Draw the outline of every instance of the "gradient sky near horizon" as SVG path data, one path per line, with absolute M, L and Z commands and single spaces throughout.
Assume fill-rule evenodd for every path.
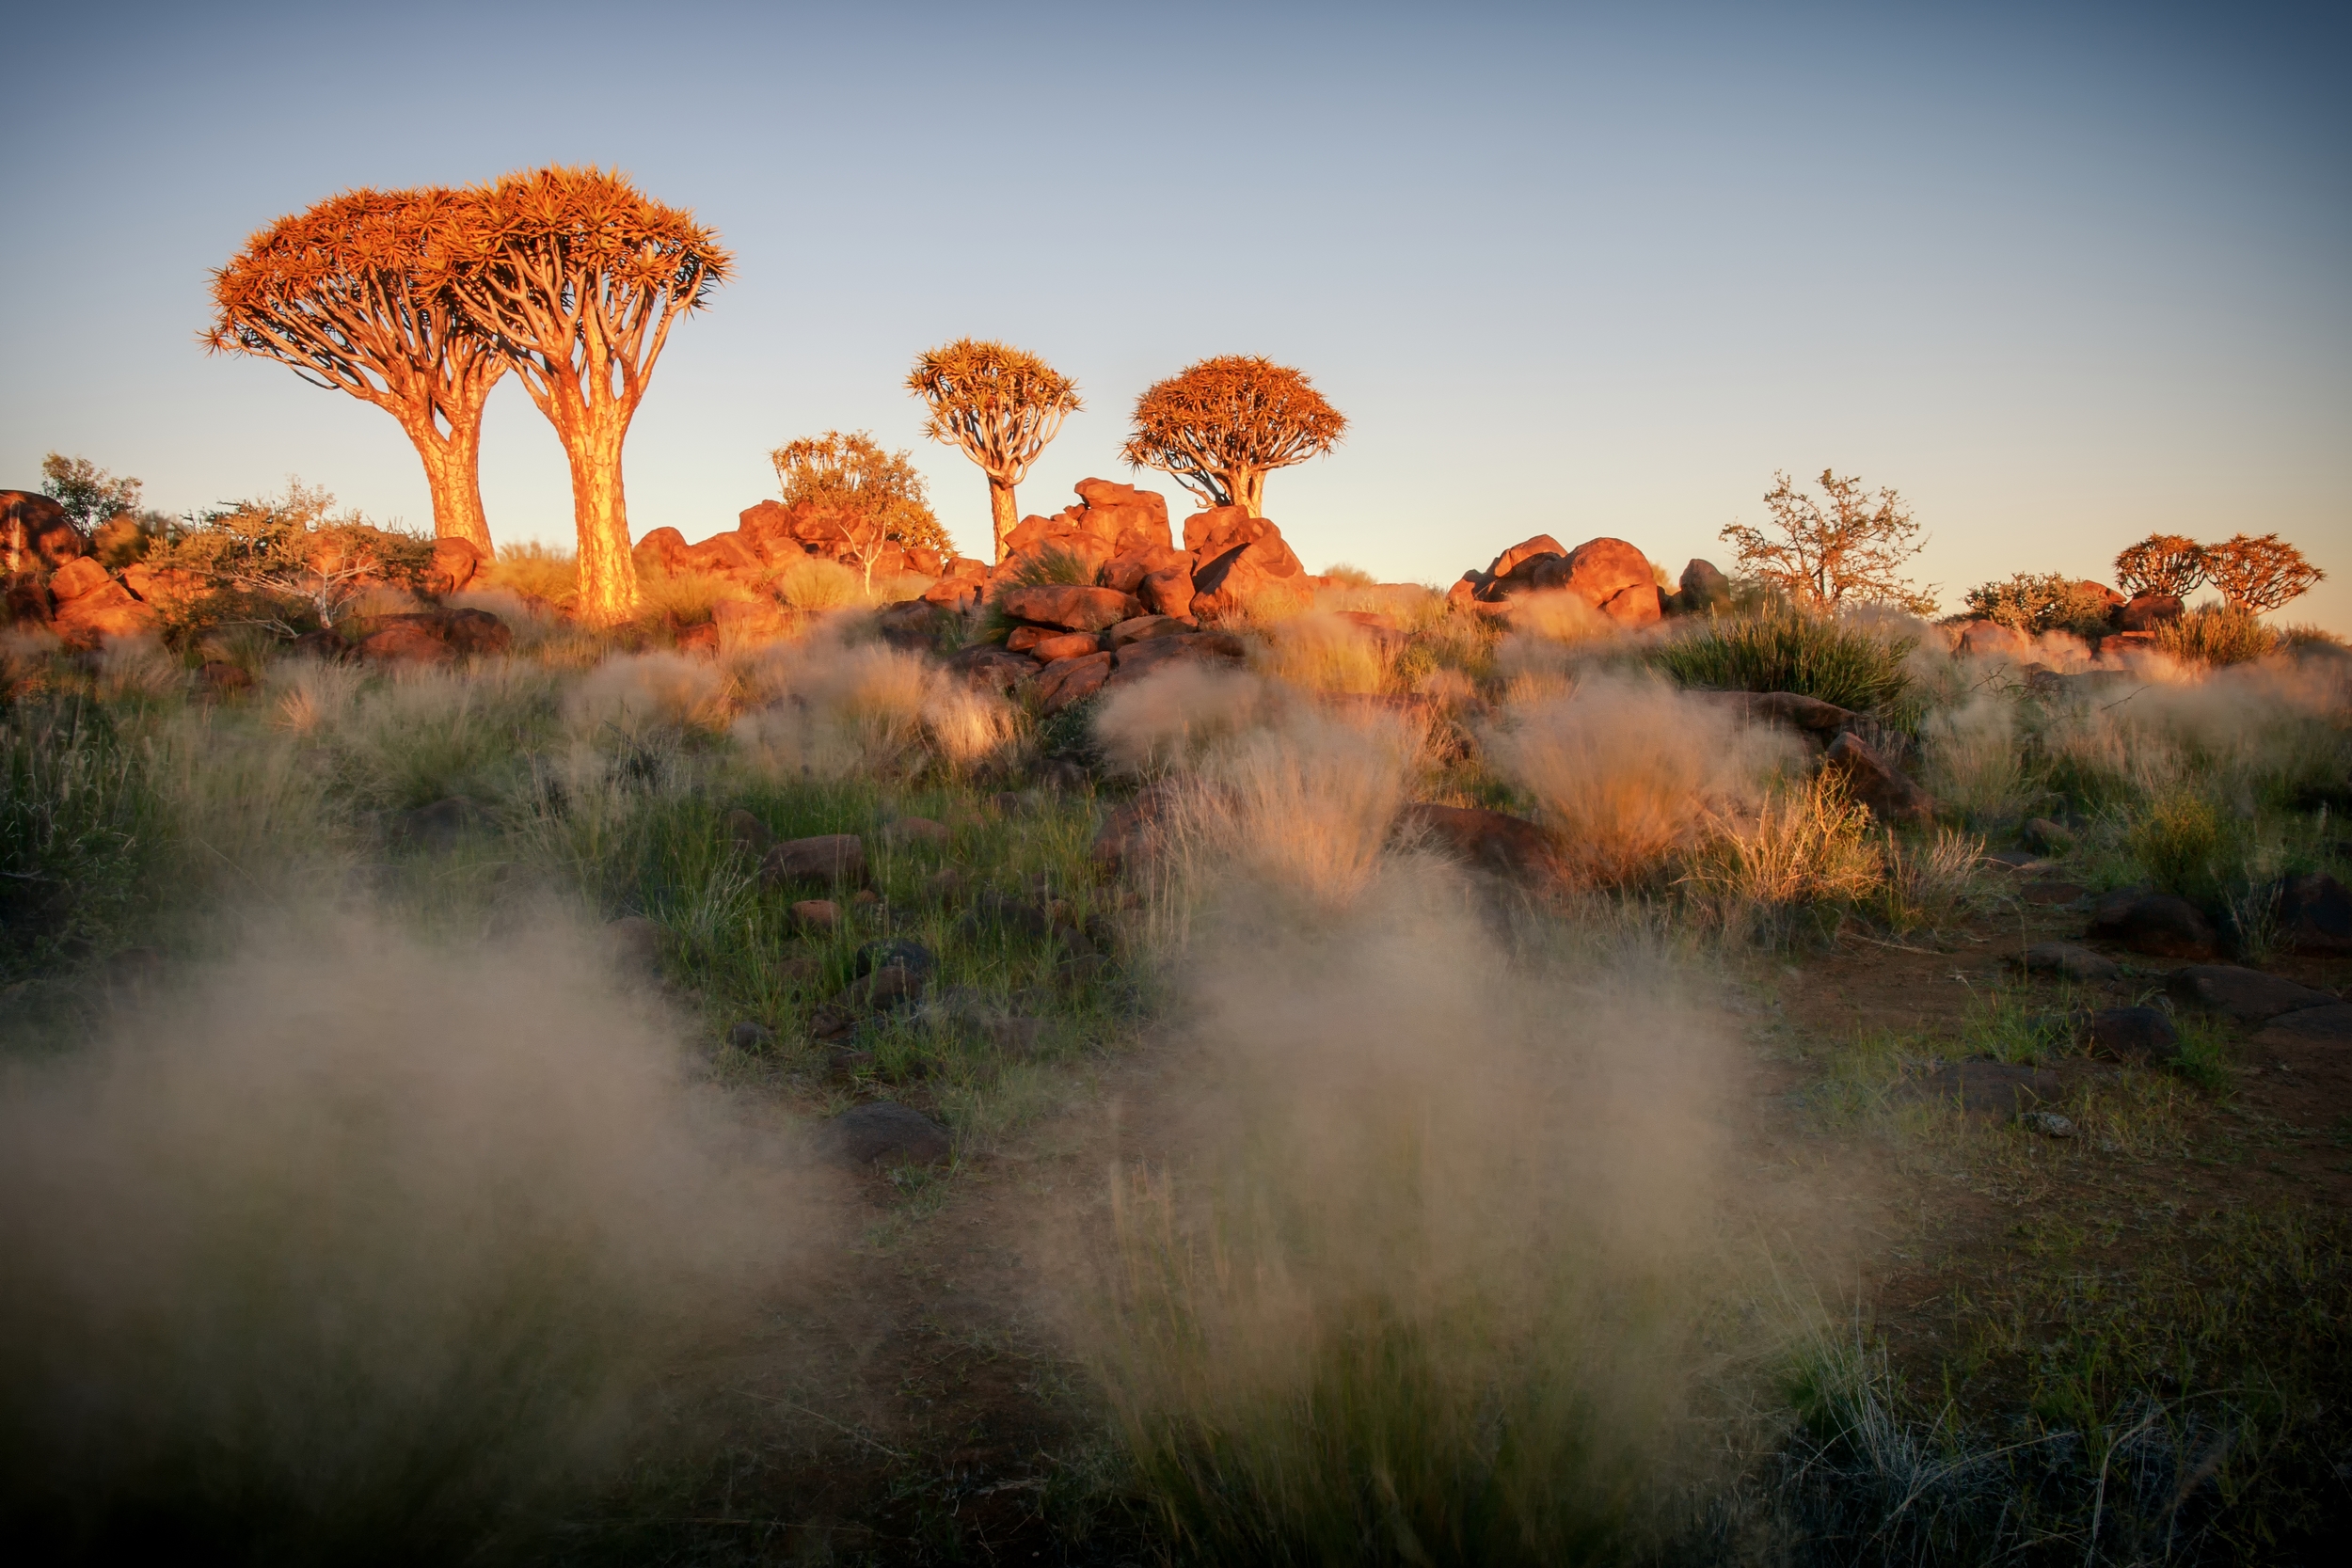
M 1919 570 L 1955 609 L 1966 585 L 2026 569 L 2106 578 L 2117 548 L 2149 532 L 2282 532 L 2332 578 L 2286 613 L 2352 632 L 2352 99 L 2341 78 L 2352 28 L 2343 8 L 2021 6 L 964 6 L 108 5 L 24 8 L 0 24 L 15 70 L 0 111 L 0 198 L 12 218 L 0 298 L 0 485 L 32 486 L 53 448 L 144 479 L 149 504 L 182 512 L 305 478 L 377 518 L 430 524 L 421 469 L 389 416 L 270 363 L 203 355 L 207 277 L 256 229 L 346 186 L 464 182 L 549 161 L 614 166 L 721 230 L 739 276 L 672 336 L 626 451 L 630 524 L 707 536 L 774 488 L 770 448 L 834 426 L 914 449 L 942 518 L 969 551 L 986 553 L 984 483 L 960 453 L 926 443 L 902 377 L 919 349 L 965 333 L 1020 342 L 1076 376 L 1088 400 L 1022 487 L 1024 511 L 1057 510 L 1082 477 L 1132 478 L 1114 456 L 1135 397 L 1150 381 L 1212 353 L 1261 353 L 1303 368 L 1353 421 L 1334 457 L 1272 476 L 1265 506 L 1307 561 L 1443 584 L 1528 534 L 1625 536 L 1674 571 L 1732 520 L 1759 521 L 1773 471 L 1853 473 L 1903 493 L 1931 537 Z M 482 487 L 496 537 L 568 543 L 572 520 L 561 448 L 510 376 L 488 414 Z

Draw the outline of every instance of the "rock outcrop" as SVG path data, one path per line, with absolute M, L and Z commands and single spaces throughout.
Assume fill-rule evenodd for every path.
M 1622 539 L 1597 537 L 1568 550 L 1550 535 L 1537 535 L 1503 550 L 1484 572 L 1468 572 L 1448 595 L 1456 605 L 1499 604 L 1521 594 L 1566 592 L 1623 626 L 1637 627 L 1661 620 L 1664 608 L 1654 567 L 1638 548 Z

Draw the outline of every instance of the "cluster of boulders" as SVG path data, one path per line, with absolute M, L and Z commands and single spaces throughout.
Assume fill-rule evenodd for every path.
M 177 580 L 184 575 L 154 572 L 133 561 L 119 573 L 110 571 L 92 551 L 91 541 L 54 499 L 37 493 L 0 490 L 0 573 L 4 573 L 7 619 L 15 625 L 46 627 L 71 647 L 89 648 L 110 638 L 135 637 L 156 631 L 172 596 L 194 591 L 192 584 Z
M 838 508 L 816 499 L 789 505 L 771 499 L 740 512 L 738 527 L 690 545 L 675 527 L 654 528 L 634 545 L 632 553 L 640 570 L 661 573 L 706 572 L 757 587 L 772 569 L 814 558 L 865 569 Z M 883 581 L 908 573 L 936 578 L 955 566 L 985 567 L 979 562 L 944 557 L 932 550 L 893 543 L 884 546 L 871 563 L 875 578 Z
M 1650 626 L 1667 615 L 1699 612 L 1728 600 L 1729 581 L 1709 562 L 1690 561 L 1676 587 L 1662 587 L 1660 573 L 1637 547 L 1620 539 L 1601 536 L 1568 549 L 1549 534 L 1532 537 L 1503 551 L 1484 571 L 1469 570 L 1448 592 L 1449 604 L 1468 610 L 1502 610 L 1523 594 L 1565 594 L 1623 627 Z

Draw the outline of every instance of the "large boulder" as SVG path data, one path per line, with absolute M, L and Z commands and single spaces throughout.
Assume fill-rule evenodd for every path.
M 469 540 L 453 536 L 436 538 L 431 558 L 424 575 L 423 586 L 427 592 L 438 595 L 461 591 L 470 582 L 481 563 L 481 553 Z
M 2033 659 L 2038 652 L 2034 640 L 2022 631 L 1994 622 L 1979 620 L 1968 623 L 1961 633 L 1957 646 L 1959 654 L 1974 657 L 2003 658 L 2022 663 Z
M 1098 632 L 1146 611 L 1141 602 L 1132 595 L 1108 588 L 1064 585 L 1043 585 L 1006 590 L 995 601 L 1004 613 L 1017 619 L 1071 631 Z
M 2094 910 L 2088 932 L 2092 938 L 2115 942 L 2136 952 L 2156 957 L 2193 959 L 2213 958 L 2219 945 L 2216 931 L 2197 908 L 2185 900 L 2169 895 L 2127 891 L 2107 896 Z
M 832 1160 L 854 1167 L 913 1164 L 929 1164 L 946 1162 L 953 1151 L 947 1130 L 913 1109 L 891 1101 L 876 1101 L 852 1107 L 824 1123 L 818 1145 Z
M 1408 805 L 1399 816 L 1399 832 L 1419 835 L 1473 867 L 1517 881 L 1541 887 L 1561 881 L 1562 870 L 1555 847 L 1547 832 L 1533 821 L 1481 808 L 1453 807 L 1426 802 Z
M 1491 596 L 1500 597 L 1507 593 L 1531 586 L 1529 579 L 1537 566 L 1551 559 L 1565 560 L 1569 551 L 1549 534 L 1536 536 L 1507 548 L 1496 558 L 1483 575 L 1485 582 L 1492 587 Z
M 1038 672 L 1036 662 L 1025 654 L 1016 654 L 993 643 L 977 643 L 961 650 L 947 660 L 948 668 L 975 688 L 1007 694 Z
M 1106 652 L 1095 652 L 1082 657 L 1063 658 L 1042 668 L 1030 689 L 1041 713 L 1052 715 L 1099 693 L 1111 673 L 1113 656 Z
M 1557 581 L 1545 580 L 1549 573 L 1540 569 L 1535 576 L 1537 588 L 1565 587 L 1615 622 L 1628 626 L 1646 626 L 1660 620 L 1662 610 L 1654 569 L 1639 549 L 1625 541 L 1604 537 L 1586 542 L 1570 551 L 1557 572 Z
M 1173 618 L 1192 617 L 1197 589 L 1191 567 L 1186 563 L 1168 567 L 1144 578 L 1137 594 L 1149 610 L 1154 613 Z
M 2333 876 L 2324 873 L 2298 873 L 2284 878 L 2279 885 L 2278 911 L 2281 943 L 2290 951 L 2315 956 L 2340 956 L 2352 953 L 2352 894 Z
M 60 606 L 103 588 L 113 580 L 105 569 L 92 556 L 79 556 L 64 562 L 53 572 L 49 580 L 49 588 L 53 597 Z
M 87 553 L 87 541 L 60 505 L 49 497 L 33 492 L 0 490 L 0 569 L 24 570 L 35 562 L 52 569 Z
M 1114 558 L 1104 566 L 1099 579 L 1102 585 L 1134 594 L 1149 578 L 1157 573 L 1180 568 L 1189 575 L 1193 561 L 1188 554 L 1170 546 L 1156 544 L 1142 549 L 1127 551 Z
M 683 534 L 675 527 L 664 526 L 650 531 L 632 546 L 632 555 L 639 571 L 664 574 L 674 571 L 689 547 Z
M 137 599 L 119 582 L 107 578 L 98 585 L 56 604 L 51 627 L 69 647 L 90 648 L 109 640 L 136 638 L 153 634 L 160 626 L 160 617 L 154 608 Z M 85 556 L 68 563 L 68 568 L 95 563 Z
M 2089 1053 L 2116 1060 L 2143 1063 L 2168 1063 L 2179 1059 L 2183 1044 L 2168 1012 L 2153 1006 L 2122 1006 L 2092 1011 L 2074 1021 L 2074 1035 Z
M 1928 825 L 1934 819 L 1934 799 L 1890 763 L 1859 736 L 1850 731 L 1838 734 L 1824 754 L 1823 768 L 1840 776 L 1850 796 L 1867 807 L 1878 821 L 1889 825 Z
M 1237 664 L 1247 654 L 1241 639 L 1230 633 L 1213 631 L 1198 632 L 1179 629 L 1174 632 L 1139 639 L 1116 647 L 1112 653 L 1113 672 L 1102 689 L 1114 690 L 1136 684 L 1149 674 L 1170 664 L 1188 661 L 1218 661 Z
M 1242 507 L 1222 507 L 1197 513 L 1184 522 L 1185 544 L 1193 557 L 1191 614 L 1206 618 L 1224 617 L 1265 601 L 1300 608 L 1311 601 L 1314 583 L 1272 520 L 1252 516 Z
M 1688 562 L 1679 578 L 1677 610 L 1678 613 L 1703 613 L 1708 610 L 1725 607 L 1731 602 L 1732 587 L 1728 578 L 1709 562 L 1695 558 Z
M 2238 965 L 2188 965 L 2173 972 L 2167 981 L 2167 990 L 2174 1001 L 2224 1014 L 2243 1023 L 2257 1024 L 2299 1009 L 2335 1005 L 2342 1000 L 2334 994 Z
M 2135 594 L 2114 612 L 2114 622 L 2119 631 L 2130 633 L 2153 632 L 2182 618 L 2185 607 L 2180 596 L 2166 594 L 2142 593 Z
M 2327 1006 L 2295 1009 L 2272 1019 L 2252 1037 L 2251 1044 L 2259 1050 L 2276 1050 L 2293 1047 L 2352 1047 L 2352 1005 L 2339 1002 Z

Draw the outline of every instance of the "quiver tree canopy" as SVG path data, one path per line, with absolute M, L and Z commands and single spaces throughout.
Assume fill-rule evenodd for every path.
M 389 191 L 363 188 L 341 193 L 253 235 L 235 258 L 212 275 L 215 320 L 204 339 L 207 348 L 278 359 L 316 386 L 349 392 L 395 415 L 427 470 L 437 535 L 466 539 L 486 554 L 492 547 L 479 491 L 478 460 L 483 406 L 507 363 L 485 337 L 469 329 L 449 282 L 453 276 L 446 245 L 467 218 L 471 198 L 461 193 L 434 187 Z
M 556 166 L 517 173 L 469 190 L 454 242 L 441 251 L 435 281 L 456 298 L 472 325 L 497 344 L 562 439 L 569 461 L 579 539 L 580 606 L 590 620 L 611 622 L 633 613 L 637 597 L 621 470 L 621 446 L 671 327 L 680 314 L 705 307 L 711 290 L 727 277 L 732 258 L 690 212 L 653 201 L 616 171 Z
M 1225 356 L 1203 360 L 1147 388 L 1136 404 L 1133 434 L 1120 451 L 1129 466 L 1164 470 L 1209 506 L 1238 505 L 1262 517 L 1264 477 L 1269 470 L 1327 453 L 1343 436 L 1347 420 L 1314 388 L 1306 374 L 1259 356 Z
M 2114 562 L 2118 584 L 2129 594 L 2150 594 L 2185 597 L 2205 581 L 2206 566 L 2202 548 L 2194 540 L 2179 535 L 2153 534 L 2122 551 Z
M 960 447 L 988 478 L 995 557 L 1002 560 L 1007 537 L 1018 523 L 1014 490 L 1068 415 L 1083 407 L 1076 383 L 1034 355 L 1002 342 L 963 338 L 919 356 L 907 381 L 909 389 L 923 400 L 930 413 L 924 430 L 929 438 Z
M 2257 613 L 2278 609 L 2324 579 L 2324 573 L 2310 563 L 2297 547 L 2281 540 L 2275 532 L 2254 537 L 2242 532 L 2218 545 L 2204 546 L 2201 553 L 2205 580 L 2220 592 L 2232 606 Z

